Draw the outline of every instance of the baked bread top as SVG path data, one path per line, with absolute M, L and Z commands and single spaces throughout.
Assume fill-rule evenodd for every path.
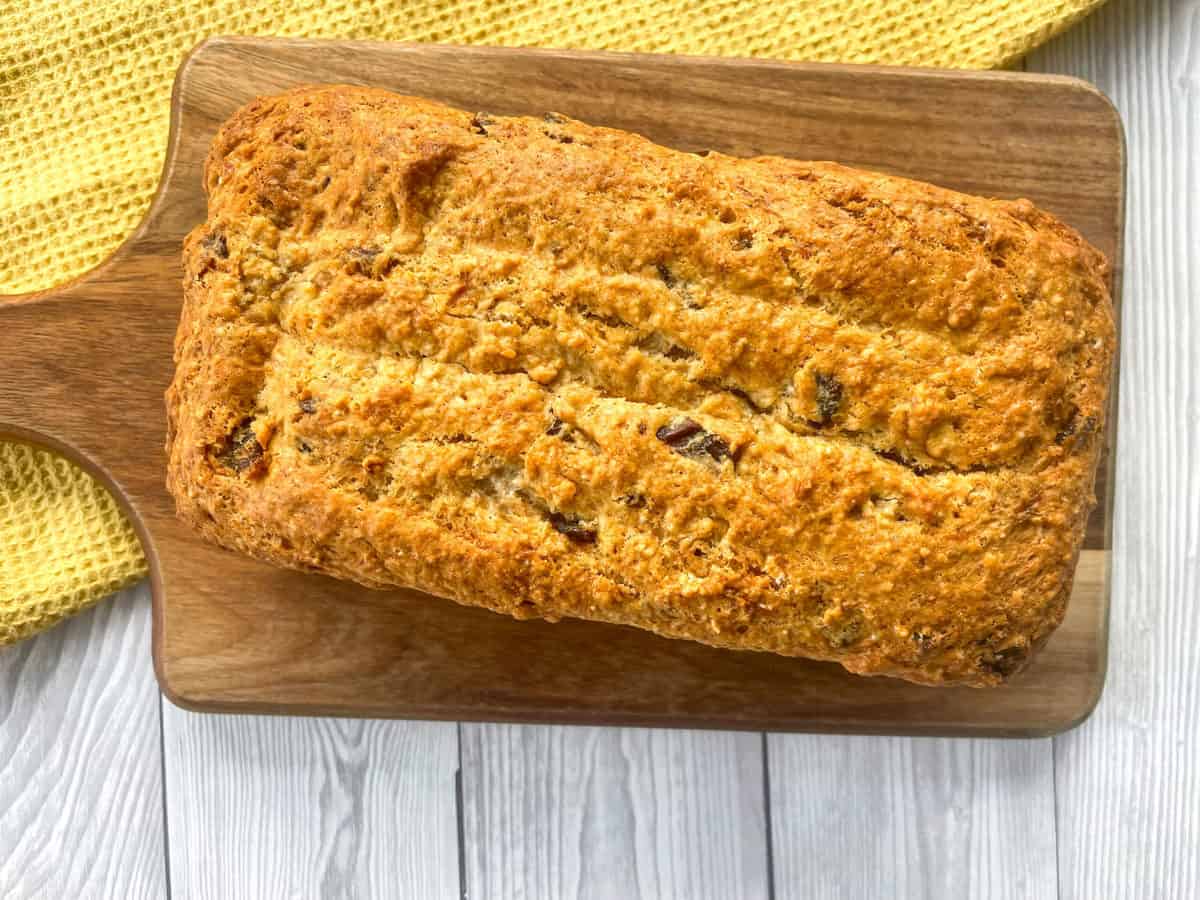
M 557 115 L 515 119 L 472 113 L 376 89 L 337 86 L 300 89 L 249 103 L 221 128 L 204 169 L 209 218 L 185 240 L 185 297 L 169 400 L 168 482 L 182 516 L 212 540 L 269 561 L 379 586 L 404 585 L 522 617 L 584 616 L 718 645 L 834 660 L 852 671 L 929 683 L 997 684 L 1016 671 L 1062 619 L 1092 494 L 1115 340 L 1105 258 L 1069 227 L 1025 201 L 989 200 L 829 163 L 687 154 Z

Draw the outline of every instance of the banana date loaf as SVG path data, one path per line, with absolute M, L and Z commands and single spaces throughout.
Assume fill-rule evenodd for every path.
M 252 101 L 219 129 L 204 170 L 209 216 L 185 240 L 184 302 L 169 393 L 168 482 L 180 516 L 213 542 L 276 564 L 353 580 L 369 587 L 406 586 L 522 618 L 571 616 L 630 625 L 714 645 L 836 661 L 857 674 L 886 674 L 928 684 L 997 685 L 1019 669 L 1062 619 L 1093 494 L 1115 339 L 1106 259 L 1071 229 L 1026 201 L 994 201 L 830 163 L 686 153 L 556 115 L 512 118 L 473 113 L 376 89 L 325 85 Z

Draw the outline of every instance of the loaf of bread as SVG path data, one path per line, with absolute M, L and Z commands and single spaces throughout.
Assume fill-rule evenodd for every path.
M 836 661 L 851 671 L 933 684 L 997 685 L 1019 669 L 1062 619 L 1093 494 L 1115 338 L 1105 258 L 1069 227 L 1025 201 L 990 200 L 829 163 L 685 153 L 558 115 L 507 119 L 371 89 L 333 85 L 254 100 L 219 129 L 204 172 L 209 217 L 185 240 L 184 302 L 169 402 L 168 483 L 181 516 L 209 540 L 272 563 L 380 587 L 405 586 L 521 618 L 584 617 L 720 646 Z

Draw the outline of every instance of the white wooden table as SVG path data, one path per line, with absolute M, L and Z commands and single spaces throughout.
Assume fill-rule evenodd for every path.
M 1117 0 L 1027 60 L 1027 69 L 1083 76 L 1113 97 L 1127 128 L 1129 189 L 1110 672 L 1100 707 L 1082 727 L 1053 739 L 1018 741 L 812 737 L 702 732 L 205 716 L 182 712 L 161 698 L 150 667 L 148 590 L 140 586 L 34 640 L 0 652 L 0 898 L 201 897 L 627 898 L 1200 897 L 1200 224 L 1200 0 Z

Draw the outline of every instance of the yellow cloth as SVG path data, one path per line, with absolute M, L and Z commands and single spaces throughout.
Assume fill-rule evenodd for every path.
M 172 76 L 183 54 L 204 36 L 215 34 L 247 34 L 541 46 L 978 68 L 1006 66 L 1104 1 L 1100 0 L 667 0 L 609 0 L 598 4 L 569 0 L 420 0 L 391 4 L 359 0 L 250 2 L 246 0 L 185 0 L 181 2 L 0 0 L 0 294 L 47 288 L 93 267 L 111 252 L 142 216 L 158 180 L 166 135 Z M 110 497 L 83 472 L 46 453 L 0 443 L 0 645 L 33 634 L 141 576 L 146 569 L 137 540 Z

